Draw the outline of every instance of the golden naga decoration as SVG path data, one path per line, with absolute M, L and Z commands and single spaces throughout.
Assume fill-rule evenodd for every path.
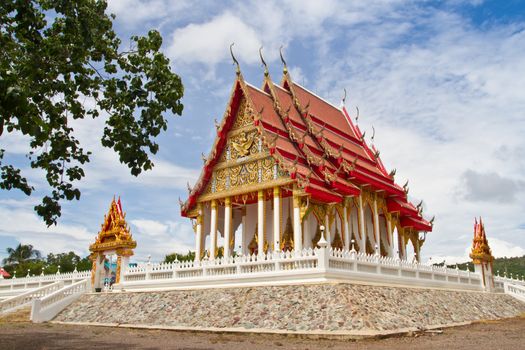
M 480 216 L 479 223 L 475 220 L 474 230 L 474 234 L 472 250 L 469 257 L 473 259 L 473 264 L 491 263 L 494 259 L 491 252 L 485 232 L 484 225 Z
M 299 199 L 300 215 L 300 219 L 302 223 L 307 215 L 311 210 L 310 206 L 309 205 L 310 202 L 308 197 L 307 196 L 305 200 L 304 200 L 300 198 Z
M 258 223 L 257 225 L 256 223 L 253 237 L 248 246 L 248 247 L 250 254 L 258 254 Z M 269 245 L 267 240 L 265 238 L 263 247 L 264 253 L 268 252 Z
M 337 225 L 336 227 L 334 239 L 332 243 L 332 248 L 337 249 L 335 248 L 340 249 L 342 250 L 344 246 L 343 243 L 340 232 L 339 231 Z
M 294 246 L 293 237 L 293 229 L 290 216 L 288 216 L 285 227 L 285 229 L 282 236 L 282 240 L 280 244 L 280 247 L 282 251 L 289 251 L 293 250 Z
M 116 250 L 118 255 L 129 256 L 133 255 L 132 249 L 136 248 L 136 241 L 133 240 L 129 227 L 125 219 L 125 214 L 122 210 L 121 202 L 119 197 L 118 202 L 113 199 L 108 212 L 104 217 L 104 221 L 94 243 L 90 245 L 89 249 L 92 253 L 96 253 L 105 251 Z
M 252 138 L 247 138 L 246 133 L 247 132 L 242 132 L 237 141 L 239 142 L 232 141 L 231 146 L 238 152 L 240 156 L 247 156 L 254 141 L 254 139 Z
M 312 246 L 315 248 L 319 248 L 318 243 L 321 238 L 321 232 L 320 225 L 317 225 L 316 233 L 315 234 L 312 240 Z

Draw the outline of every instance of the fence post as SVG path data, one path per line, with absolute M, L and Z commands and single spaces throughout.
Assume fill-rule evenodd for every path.
M 318 244 L 319 248 L 315 249 L 318 257 L 318 269 L 324 272 L 326 272 L 329 266 L 329 260 L 328 243 L 324 238 L 324 234 L 319 241 Z
M 39 316 L 41 309 L 41 300 L 38 298 L 33 300 L 32 305 L 30 319 L 32 322 L 36 322 L 37 323 L 40 321 Z

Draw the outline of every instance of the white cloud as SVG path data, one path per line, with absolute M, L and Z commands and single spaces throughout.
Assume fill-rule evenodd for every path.
M 131 220 L 133 237 L 137 242 L 137 247 L 135 251 L 135 260 L 141 261 L 146 260 L 148 255 L 152 255 L 156 261 L 160 261 L 168 254 L 176 252 L 179 253 L 186 253 L 190 250 L 194 250 L 194 233 L 189 221 L 167 221 L 163 222 L 147 219 Z
M 229 12 L 225 12 L 207 22 L 199 24 L 192 23 L 182 28 L 176 29 L 173 34 L 171 43 L 166 51 L 170 57 L 174 58 L 176 62 L 189 63 L 203 63 L 207 65 L 214 65 L 221 61 L 225 60 L 229 55 L 228 46 L 235 41 L 235 54 L 237 58 L 245 62 L 254 63 L 258 61 L 257 51 L 261 45 L 259 38 L 255 30 L 248 25 L 240 18 Z
M 183 16 L 184 12 L 188 9 L 190 2 L 181 0 L 176 1 L 156 0 L 110 0 L 108 3 L 107 13 L 116 14 L 118 23 L 123 24 L 127 27 L 140 27 L 144 22 L 163 19 L 169 16 L 173 19 L 178 18 Z
M 470 26 L 466 20 L 458 15 L 433 9 L 427 10 L 416 9 L 413 14 L 401 10 L 392 12 L 390 17 L 378 17 L 376 25 L 351 27 L 341 31 L 349 38 L 348 47 L 341 52 L 318 53 L 318 60 L 325 62 L 312 80 L 317 86 L 310 86 L 324 95 L 338 99 L 344 86 L 350 93 L 348 99 L 350 103 L 359 105 L 361 111 L 360 128 L 370 130 L 373 124 L 377 132 L 376 143 L 388 168 L 397 168 L 398 183 L 410 179 L 410 196 L 425 199 L 428 216 L 436 215 L 435 231 L 428 235 L 423 251 L 424 256 L 463 256 L 463 250 L 470 245 L 473 217 L 481 215 L 485 219 L 489 240 L 499 239 L 517 247 L 515 251 L 505 248 L 509 252 L 519 253 L 525 245 L 523 231 L 519 227 L 525 200 L 519 193 L 524 178 L 522 157 L 517 157 L 514 151 L 524 148 L 525 119 L 523 115 L 525 99 L 519 92 L 525 89 L 525 63 L 522 58 L 525 51 L 525 32 L 519 29 L 521 24 L 504 25 L 482 30 Z M 499 174 L 491 180 L 502 180 L 510 188 L 500 188 L 488 182 L 486 177 L 475 183 L 500 203 L 473 201 L 473 195 L 467 195 L 472 185 L 461 181 L 470 168 L 478 174 Z
M 23 244 L 32 244 L 36 249 L 40 250 L 46 254 L 50 252 L 56 253 L 73 251 L 81 255 L 87 254 L 88 246 L 94 240 L 95 234 L 89 232 L 87 228 L 81 225 L 75 224 L 63 224 L 56 226 L 47 227 L 39 217 L 32 210 L 32 201 L 19 201 L 13 206 L 9 203 L 4 202 L 0 204 L 0 222 L 2 222 L 0 229 L 0 236 L 9 236 L 14 238 Z M 18 205 L 21 203 L 25 204 L 23 208 Z
M 150 236 L 160 236 L 164 235 L 168 233 L 168 225 L 152 220 L 143 219 L 141 220 L 131 220 L 131 224 L 135 226 L 140 234 L 144 234 Z
M 525 255 L 525 249 L 514 244 L 494 237 L 489 238 L 489 244 L 492 250 L 493 255 L 498 258 L 505 257 L 516 257 Z

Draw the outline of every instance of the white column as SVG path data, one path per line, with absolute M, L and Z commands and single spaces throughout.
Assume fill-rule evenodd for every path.
M 325 238 L 328 243 L 328 247 L 329 249 L 332 245 L 332 242 L 330 226 L 329 213 L 330 208 L 331 207 L 327 206 L 325 217 L 325 225 L 324 223 L 325 229 Z
M 211 260 L 215 259 L 217 250 L 217 244 L 218 222 L 218 218 L 217 201 L 212 199 L 211 204 L 211 222 L 210 227 L 211 225 L 210 238 L 210 258 Z
M 100 253 L 95 253 L 97 254 L 95 258 L 95 275 L 93 281 L 93 288 L 99 288 L 103 287 L 103 283 L 101 280 L 101 274 L 104 268 L 104 256 Z
M 124 276 L 129 266 L 129 262 L 130 258 L 128 255 L 122 255 L 124 256 L 120 256 L 120 270 L 119 283 L 121 283 L 125 281 L 124 278 Z
M 387 234 L 389 238 L 390 244 L 389 243 L 388 255 L 389 257 L 393 257 L 394 255 L 394 240 L 392 226 L 390 221 L 385 213 L 385 218 L 387 225 Z
M 362 194 L 360 194 L 358 198 L 358 202 L 359 208 L 358 206 L 359 216 L 359 227 L 361 239 L 360 247 L 360 251 L 364 254 L 366 254 L 366 241 L 367 237 L 365 230 L 364 214 L 363 205 Z
M 293 208 L 293 215 L 294 237 L 294 250 L 297 251 L 301 251 L 302 249 L 302 230 L 300 212 L 300 197 L 294 195 L 293 200 L 294 207 Z
M 303 248 L 307 249 L 311 247 L 311 243 L 312 237 L 311 238 L 310 219 L 310 215 L 309 215 L 303 219 L 303 224 L 304 230 L 303 234 L 304 240 Z
M 420 262 L 421 262 L 420 249 L 419 238 L 419 234 L 417 231 L 415 234 L 415 239 L 416 243 L 414 249 L 415 252 L 417 257 L 417 261 Z
M 350 232 L 349 228 L 348 213 L 347 214 L 348 208 L 348 200 L 346 199 L 344 200 L 343 211 L 343 227 L 344 247 L 347 250 L 351 249 L 350 248 L 350 236 L 349 232 Z
M 265 220 L 264 215 L 264 191 L 260 190 L 258 192 L 258 218 L 257 222 L 258 228 L 258 254 L 260 255 L 264 253 L 264 224 Z
M 241 228 L 242 226 L 241 241 L 241 252 L 243 255 L 247 255 L 248 251 L 247 250 L 247 245 L 248 245 L 246 236 L 247 232 L 246 226 L 247 224 L 246 216 L 247 210 L 246 206 L 242 209 Z
M 200 261 L 200 259 L 202 252 L 202 214 L 199 213 L 199 214 L 196 219 L 197 222 L 196 227 L 196 232 L 195 251 L 195 261 Z
M 404 236 L 398 229 L 398 236 L 399 244 L 400 248 L 399 249 L 400 259 L 405 260 L 407 259 L 406 254 L 406 245 L 404 237 Z
M 273 189 L 273 198 L 274 208 L 273 212 L 274 216 L 273 217 L 273 231 L 274 251 L 280 251 L 281 235 L 281 203 L 280 198 L 281 194 L 279 186 Z
M 373 206 L 374 226 L 374 235 L 375 239 L 374 248 L 375 250 L 375 244 L 378 247 L 376 253 L 380 255 L 381 253 L 380 237 L 379 222 L 378 212 L 377 205 L 377 201 L 374 195 Z
M 232 213 L 231 200 L 229 197 L 225 198 L 224 225 L 224 235 L 225 239 L 224 246 L 224 257 L 229 257 L 231 253 L 230 252 L 230 245 L 232 230 Z

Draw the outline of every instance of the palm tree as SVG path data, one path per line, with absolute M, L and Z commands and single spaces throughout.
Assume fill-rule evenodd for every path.
M 3 264 L 8 265 L 19 265 L 26 262 L 37 260 L 41 258 L 41 254 L 39 250 L 34 249 L 32 245 L 24 245 L 20 244 L 15 248 L 7 248 L 6 251 L 8 253 L 8 257 L 3 260 Z

